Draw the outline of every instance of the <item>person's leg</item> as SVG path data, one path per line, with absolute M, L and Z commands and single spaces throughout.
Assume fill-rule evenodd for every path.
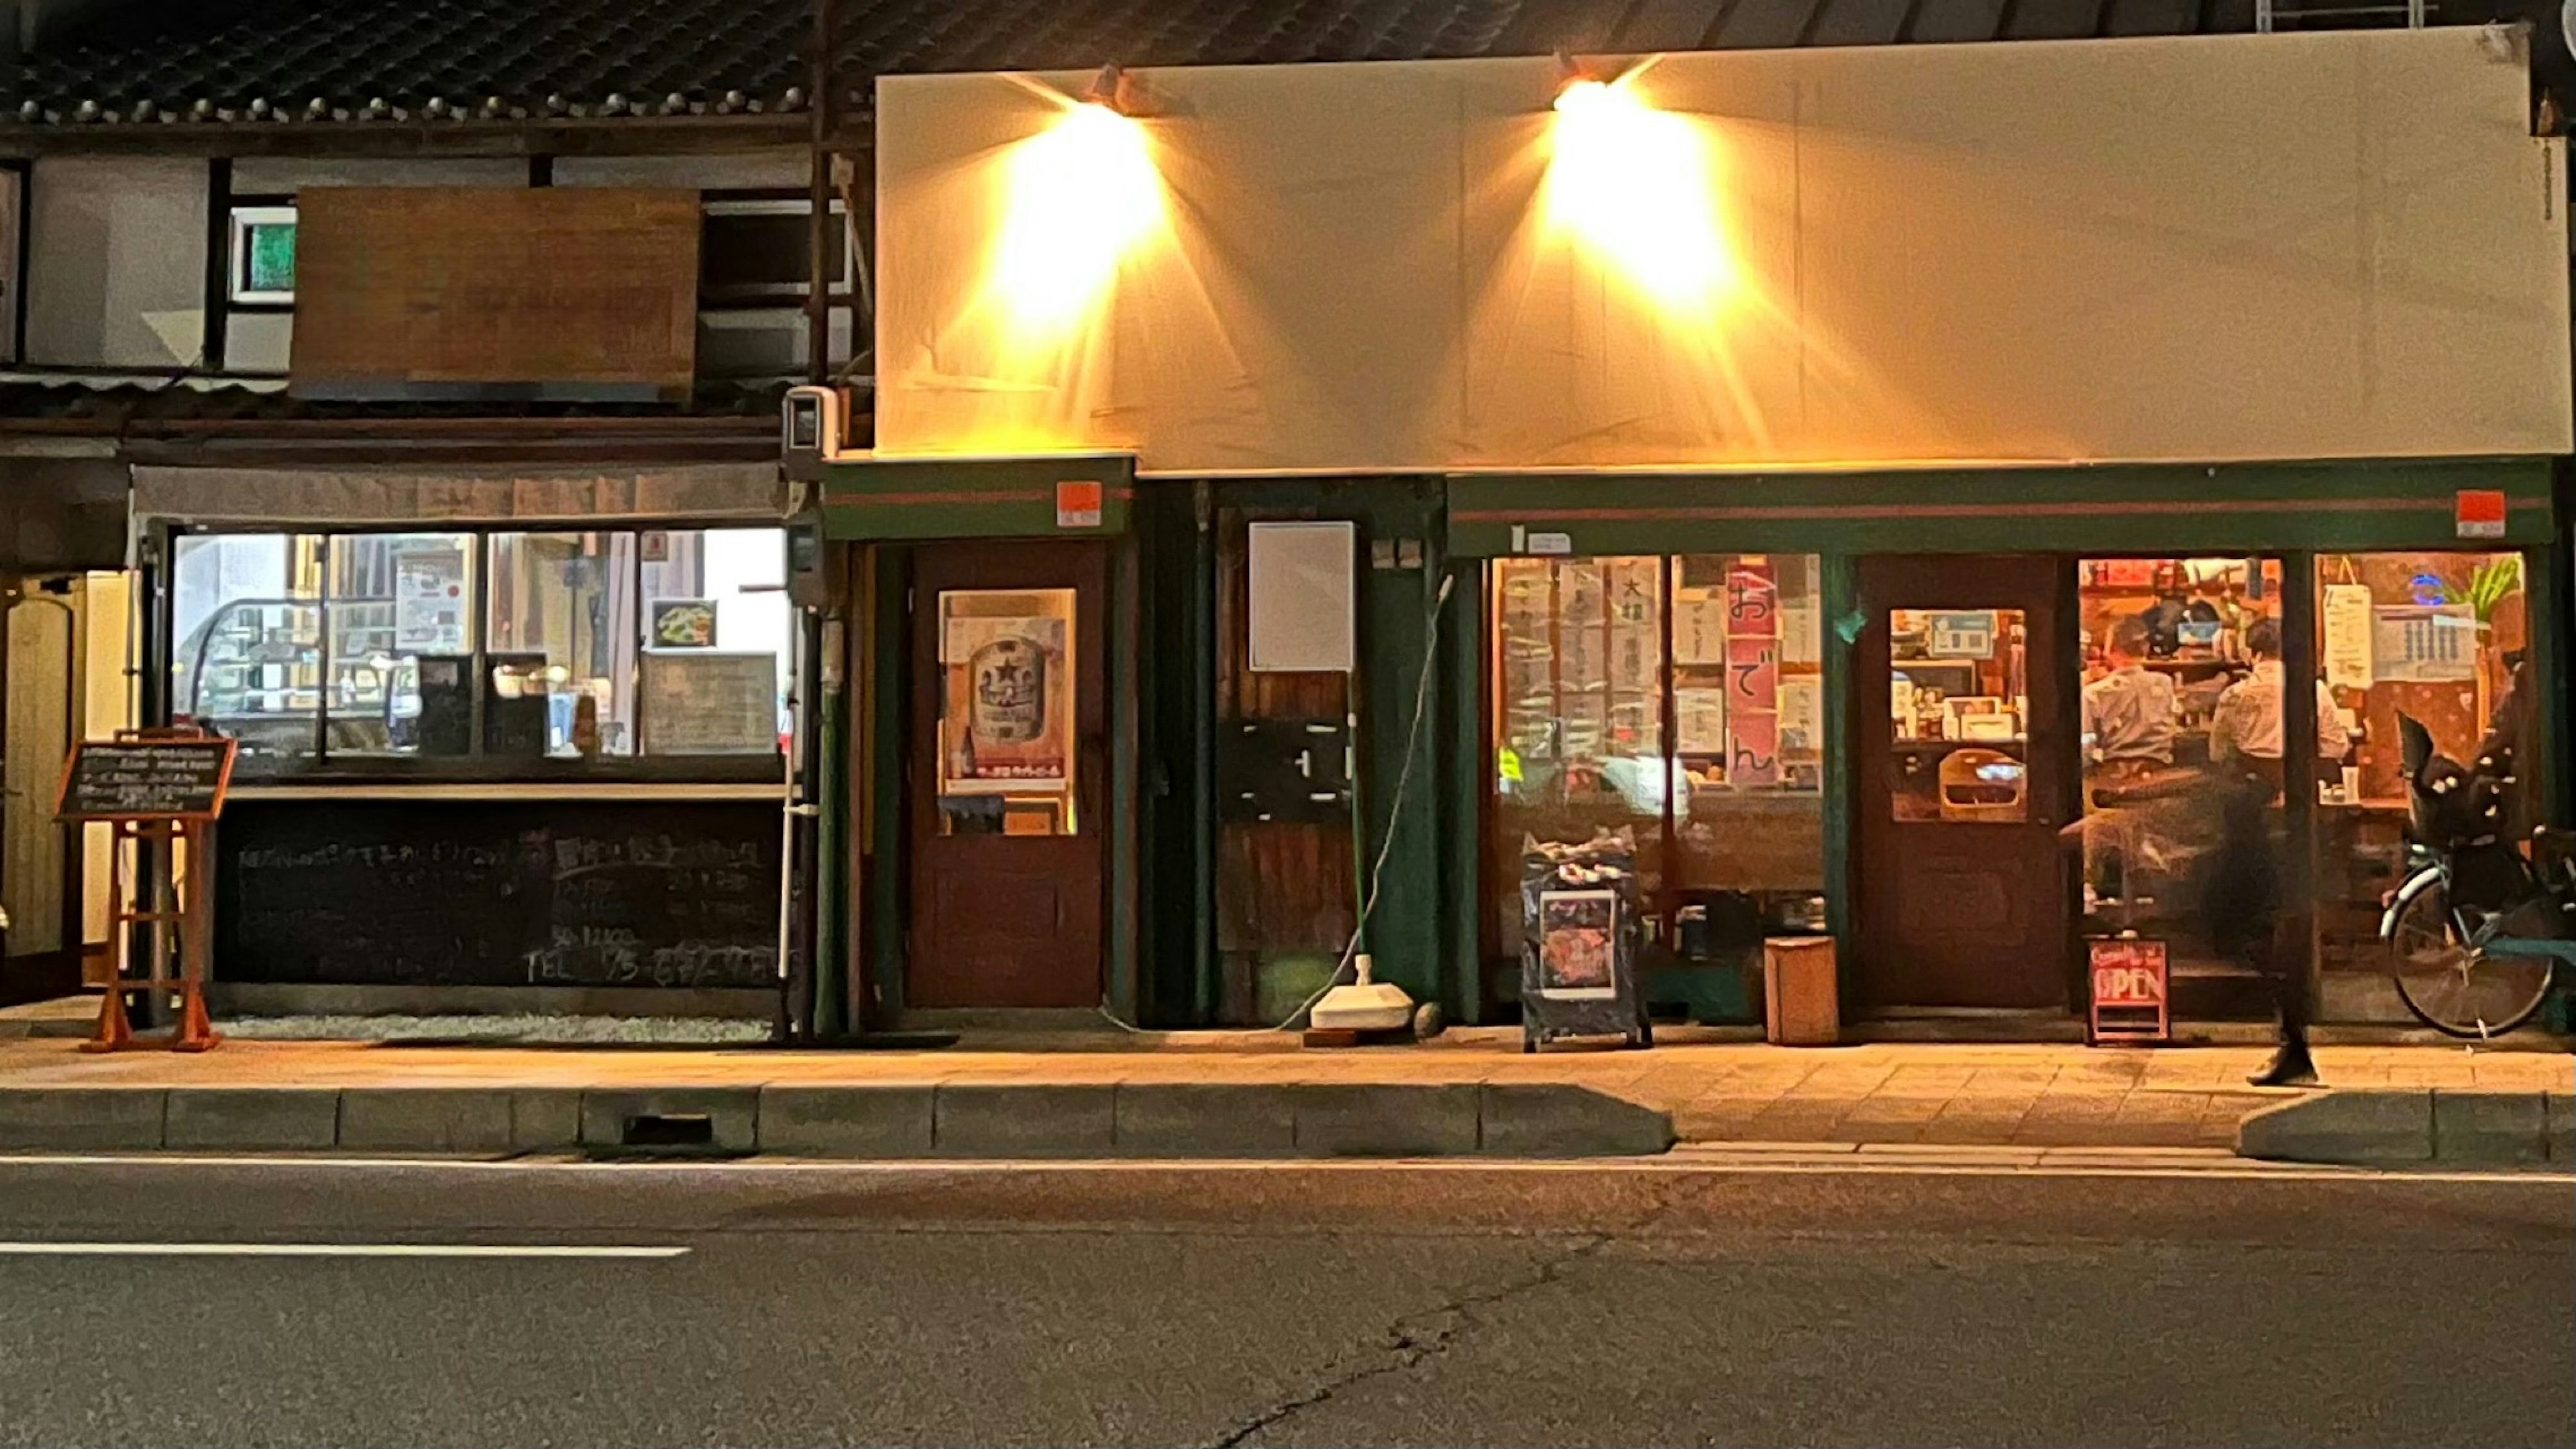
M 2278 1044 L 2272 1060 L 2248 1079 L 2251 1084 L 2263 1086 L 2313 1086 L 2318 1080 L 2307 1040 L 2308 997 L 2294 937 L 2305 919 L 2297 911 L 2275 909 L 2271 913 L 2271 929 L 2260 934 L 2255 948 L 2262 958 L 2255 965 L 2266 977 L 2274 999 Z

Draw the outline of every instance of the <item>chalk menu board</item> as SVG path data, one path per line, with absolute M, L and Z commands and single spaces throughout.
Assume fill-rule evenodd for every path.
M 279 984 L 777 989 L 781 817 L 775 802 L 489 802 L 337 801 L 244 801 L 225 818 L 217 883 L 215 975 L 218 980 Z
M 235 741 L 220 739 L 82 741 L 75 746 L 58 800 L 58 816 L 65 820 L 132 820 L 177 817 L 212 818 L 220 811 L 233 762 Z

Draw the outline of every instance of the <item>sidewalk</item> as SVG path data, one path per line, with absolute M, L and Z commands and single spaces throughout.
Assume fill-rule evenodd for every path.
M 1460 1029 L 1423 1046 L 1308 1052 L 1287 1035 L 1132 1038 L 1122 1050 L 987 1050 L 974 1041 L 940 1051 L 617 1050 L 236 1041 L 199 1057 L 145 1051 L 93 1058 L 59 1037 L 0 1041 L 0 1148 L 157 1147 L 519 1151 L 618 1146 L 638 1118 L 698 1118 L 703 1148 L 871 1156 L 971 1155 L 1595 1154 L 1655 1151 L 1679 1143 L 1778 1142 L 2022 1147 L 2232 1147 L 2247 1113 L 2319 1094 L 2247 1088 L 2242 1078 L 2266 1057 L 2261 1048 L 2088 1049 L 2080 1046 L 1875 1044 L 1819 1049 L 1688 1042 L 1642 1051 L 1519 1052 L 1516 1031 Z M 2566 1054 L 2326 1045 L 2316 1055 L 2329 1090 L 2565 1096 L 2576 1077 Z

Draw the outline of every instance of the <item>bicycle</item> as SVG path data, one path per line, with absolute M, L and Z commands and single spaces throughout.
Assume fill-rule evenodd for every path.
M 2474 770 L 2440 755 L 2420 722 L 2399 715 L 2410 804 L 2408 873 L 2386 902 L 2381 928 L 2400 1001 L 2423 1024 L 2452 1037 L 2482 1041 L 2519 1028 L 2539 1013 L 2548 998 L 2560 962 L 2576 962 L 2576 838 L 2544 826 L 2534 831 L 2530 856 L 2503 837 L 2503 789 L 2513 783 L 2511 751 L 2500 748 L 2483 751 Z

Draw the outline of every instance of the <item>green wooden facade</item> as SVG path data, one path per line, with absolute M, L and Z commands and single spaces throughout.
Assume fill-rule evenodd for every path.
M 2340 550 L 2515 547 L 2526 551 L 2538 675 L 2553 700 L 2566 697 L 2568 582 L 2551 459 L 2509 459 L 1761 474 L 1536 474 L 1222 480 L 1138 478 L 1123 457 L 833 463 L 819 498 L 823 533 L 853 551 L 873 550 L 872 597 L 852 583 L 842 600 L 852 637 L 889 659 L 905 649 L 908 548 L 932 539 L 1057 538 L 1054 484 L 1076 478 L 1102 484 L 1101 533 L 1116 540 L 1109 612 L 1115 746 L 1106 999 L 1121 1018 L 1160 1028 L 1212 1024 L 1218 1004 L 1214 517 L 1225 508 L 1357 522 L 1363 539 L 1421 540 L 1419 568 L 1361 568 L 1360 792 L 1366 859 L 1386 850 L 1383 895 L 1366 930 L 1382 976 L 1472 1022 L 1490 1013 L 1480 935 L 1486 794 L 1486 559 L 1521 552 L 1579 554 L 1793 551 L 1822 555 L 1825 620 L 1826 874 L 1835 929 L 1846 925 L 1852 796 L 1847 763 L 1852 635 L 1837 626 L 1862 614 L 1853 560 L 1870 553 L 2277 554 L 2297 559 Z M 873 771 L 874 829 L 846 818 L 850 781 L 826 781 L 833 839 L 869 842 L 868 893 L 860 902 L 827 878 L 818 909 L 864 922 L 844 939 L 859 967 L 849 985 L 882 1022 L 901 1003 L 903 738 L 902 669 L 886 669 L 875 692 L 847 691 L 846 710 L 873 707 L 872 719 L 834 718 L 836 739 L 867 743 L 826 757 L 826 772 Z M 2462 540 L 2455 517 L 2462 492 L 2505 495 L 2505 538 Z M 2570 754 L 2563 711 L 2550 711 L 2549 776 L 2563 790 Z M 1393 797 L 1417 690 L 1425 715 L 1401 805 Z

